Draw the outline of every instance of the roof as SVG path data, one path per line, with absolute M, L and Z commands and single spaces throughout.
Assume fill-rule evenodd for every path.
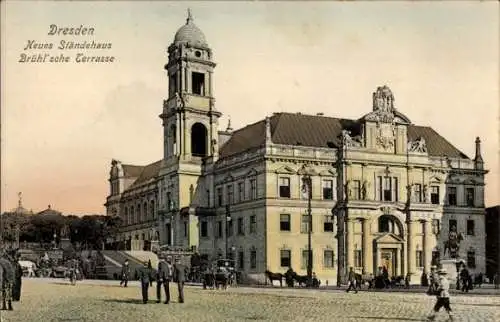
M 277 144 L 327 148 L 339 148 L 341 143 L 340 138 L 342 130 L 350 130 L 353 135 L 360 134 L 361 124 L 360 120 L 343 119 L 331 117 L 293 113 L 276 113 L 270 118 L 271 132 L 271 138 L 272 142 Z M 234 131 L 231 137 L 220 149 L 220 155 L 222 158 L 227 157 L 263 146 L 265 139 L 265 119 L 258 122 L 251 124 L 241 129 Z M 408 140 L 414 140 L 420 137 L 424 138 L 426 142 L 429 156 L 445 156 L 456 158 L 468 158 L 465 154 L 460 151 L 430 127 L 412 125 L 408 125 Z
M 48 205 L 48 208 L 38 213 L 38 215 L 61 215 L 62 213 L 58 211 L 51 208 L 51 205 Z
M 193 19 L 190 11 L 188 8 L 188 16 L 186 22 L 186 24 L 181 27 L 176 33 L 174 39 L 174 44 L 181 43 L 189 43 L 195 45 L 207 46 L 207 42 L 204 33 L 193 23 Z
M 137 178 L 133 183 L 127 190 L 131 188 L 136 187 L 151 180 L 151 179 L 155 179 L 159 174 L 160 168 L 161 168 L 162 160 L 160 160 L 145 166 L 131 166 L 129 167 L 134 167 L 134 171 L 138 171 L 139 167 L 141 171 L 140 171 L 139 175 L 135 176 Z M 125 171 L 125 164 L 124 166 L 124 173 Z
M 144 168 L 144 166 L 140 166 L 132 165 L 122 164 L 123 171 L 124 173 L 124 177 L 129 178 L 136 178 L 140 176 Z

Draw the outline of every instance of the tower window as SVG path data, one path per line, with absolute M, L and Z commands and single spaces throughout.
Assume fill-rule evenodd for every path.
M 196 51 L 195 54 L 195 56 L 199 58 L 200 56 L 201 58 L 201 52 L 200 51 Z
M 207 155 L 207 129 L 203 124 L 199 123 L 195 123 L 192 127 L 191 134 L 191 152 L 193 156 L 199 156 L 203 157 Z
M 176 75 L 171 75 L 169 78 L 169 85 L 170 95 L 171 97 L 177 92 Z
M 192 90 L 193 94 L 201 95 L 205 95 L 205 76 L 203 73 L 193 72 L 192 73 Z

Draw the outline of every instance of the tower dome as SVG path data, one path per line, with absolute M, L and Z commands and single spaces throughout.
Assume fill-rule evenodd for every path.
M 201 30 L 193 23 L 193 18 L 189 9 L 188 10 L 188 16 L 186 22 L 186 24 L 181 27 L 176 33 L 174 39 L 174 44 L 187 43 L 197 46 L 207 47 L 207 44 L 205 36 Z

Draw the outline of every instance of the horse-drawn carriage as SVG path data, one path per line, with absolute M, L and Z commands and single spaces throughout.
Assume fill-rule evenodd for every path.
M 203 272 L 203 276 L 202 280 L 203 284 L 203 288 L 206 289 L 207 287 L 212 289 L 222 287 L 220 288 L 227 289 L 228 286 L 236 286 L 238 279 L 238 273 L 235 267 L 235 261 L 231 259 L 219 259 L 209 264 L 204 262 Z

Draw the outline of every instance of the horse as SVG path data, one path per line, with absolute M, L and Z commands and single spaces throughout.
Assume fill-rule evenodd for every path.
M 1 310 L 13 310 L 12 303 L 13 298 L 12 293 L 15 281 L 15 268 L 12 262 L 13 260 L 9 254 L 3 254 L 0 258 L 0 280 L 2 300 L 2 305 Z
M 298 274 L 294 272 L 293 274 L 293 278 L 299 285 L 300 286 L 306 286 L 308 282 L 308 276 L 306 275 L 298 275 Z
M 266 283 L 268 278 L 271 283 L 272 286 L 274 284 L 272 283 L 276 280 L 280 282 L 280 287 L 283 287 L 282 282 L 284 275 L 281 273 L 275 273 L 271 272 L 268 270 L 265 271 L 266 278 L 267 276 Z

